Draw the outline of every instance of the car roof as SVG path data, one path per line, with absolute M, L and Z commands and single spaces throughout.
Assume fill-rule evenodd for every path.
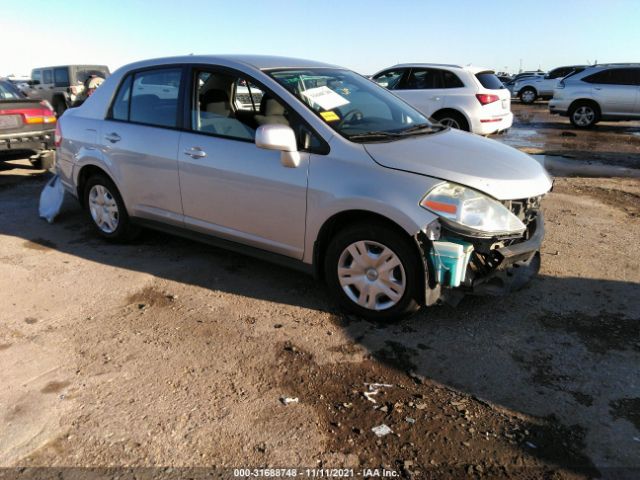
M 192 63 L 215 64 L 222 63 L 227 65 L 248 66 L 261 70 L 281 68 L 343 68 L 331 64 L 303 59 L 279 56 L 257 55 L 189 55 L 158 58 L 141 61 L 129 64 L 125 66 L 127 70 L 138 68 L 142 68 L 159 65 L 171 64 Z
M 79 67 L 101 67 L 108 68 L 108 66 L 107 65 L 99 64 L 69 64 L 65 65 L 60 65 L 46 66 L 36 67 L 31 70 L 35 70 L 48 69 L 58 68 Z
M 397 64 L 384 70 L 387 70 L 393 68 L 409 68 L 413 67 L 424 68 L 445 68 L 465 70 L 475 74 L 482 72 L 494 72 L 494 70 L 492 69 L 478 66 L 470 65 L 463 66 L 455 64 L 429 63 L 405 63 L 403 64 Z
M 634 62 L 632 63 L 613 63 L 599 64 L 588 66 L 586 67 L 589 68 L 603 68 L 624 67 L 640 67 L 640 63 Z

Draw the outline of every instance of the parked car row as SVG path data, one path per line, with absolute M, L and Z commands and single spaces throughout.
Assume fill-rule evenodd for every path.
M 531 104 L 540 99 L 548 99 L 550 113 L 569 117 L 572 124 L 578 128 L 589 128 L 602 120 L 611 121 L 640 120 L 640 63 L 617 63 L 613 64 L 581 65 L 564 66 L 554 69 L 545 74 L 538 72 L 525 72 L 504 83 L 513 96 L 519 98 L 523 104 Z

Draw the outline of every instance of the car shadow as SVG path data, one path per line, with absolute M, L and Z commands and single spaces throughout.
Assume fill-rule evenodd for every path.
M 251 298 L 328 313 L 354 343 L 370 352 L 373 357 L 419 381 L 424 378 L 478 398 L 487 403 L 549 420 L 544 425 L 532 423 L 529 429 L 536 434 L 520 445 L 526 454 L 539 457 L 546 462 L 580 473 L 598 474 L 592 462 L 582 451 L 585 447 L 605 453 L 627 448 L 630 466 L 637 444 L 628 443 L 633 436 L 640 436 L 640 425 L 633 423 L 640 412 L 614 415 L 616 401 L 640 397 L 637 385 L 629 379 L 636 378 L 640 355 L 640 286 L 634 282 L 541 275 L 523 290 L 501 298 L 466 297 L 457 307 L 441 306 L 424 309 L 409 319 L 388 324 L 376 324 L 340 313 L 329 300 L 322 285 L 309 276 L 249 257 L 165 234 L 148 231 L 132 245 L 109 244 L 95 235 L 77 202 L 67 196 L 62 212 L 54 224 L 50 225 L 37 217 L 37 196 L 48 176 L 40 176 L 37 182 L 26 182 L 11 191 L 0 191 L 1 202 L 12 200 L 23 211 L 21 221 L 4 221 L 0 212 L 0 233 L 100 264 L 146 273 L 160 278 Z

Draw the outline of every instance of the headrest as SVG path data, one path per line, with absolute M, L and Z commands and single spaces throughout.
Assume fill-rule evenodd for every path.
M 267 98 L 266 100 L 262 100 L 266 102 L 264 111 L 266 116 L 283 116 L 285 112 L 285 108 L 276 100 L 272 98 Z

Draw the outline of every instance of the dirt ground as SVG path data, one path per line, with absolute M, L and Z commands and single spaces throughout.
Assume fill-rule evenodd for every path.
M 48 175 L 17 160 L 0 164 L 0 467 L 248 467 L 387 468 L 406 478 L 589 478 L 638 478 L 640 472 L 640 264 L 638 260 L 640 180 L 559 178 L 544 204 L 547 228 L 541 273 L 526 289 L 503 298 L 465 298 L 458 307 L 433 307 L 397 324 L 374 324 L 341 315 L 329 301 L 323 287 L 307 276 L 250 258 L 150 231 L 133 245 L 111 245 L 93 236 L 82 211 L 73 200 L 67 201 L 59 218 L 51 226 L 37 217 L 38 197 Z M 384 424 L 393 432 L 379 438 L 371 429 Z M 27 475 L 31 470 L 9 470 Z M 286 397 L 299 400 L 285 405 Z

